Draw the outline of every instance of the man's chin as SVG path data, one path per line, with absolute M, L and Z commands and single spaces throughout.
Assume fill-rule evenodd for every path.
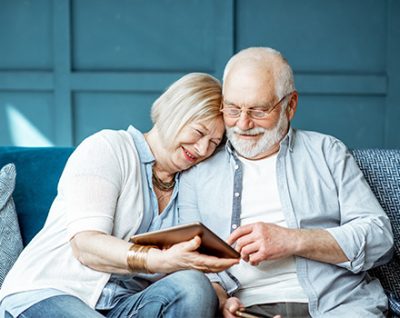
M 239 142 L 232 142 L 232 145 L 235 150 L 240 156 L 250 159 L 259 155 L 260 151 L 256 150 L 255 147 L 256 146 L 255 144 L 251 145 L 243 145 Z

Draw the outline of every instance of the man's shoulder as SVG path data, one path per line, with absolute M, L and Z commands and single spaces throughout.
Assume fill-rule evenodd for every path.
M 315 146 L 320 147 L 318 146 L 326 144 L 324 145 L 340 144 L 344 145 L 342 141 L 336 137 L 331 135 L 319 132 L 298 129 L 294 129 L 295 135 L 295 143 L 298 143 L 311 146 Z
M 199 163 L 199 164 L 195 167 L 205 169 L 202 167 L 206 167 L 218 165 L 229 162 L 229 155 L 225 145 L 220 145 L 216 150 L 212 156 L 205 160 Z
M 211 157 L 199 163 L 188 170 L 184 171 L 182 175 L 191 175 L 206 171 L 209 173 L 213 171 L 217 171 L 221 169 L 221 167 L 229 167 L 228 162 L 229 164 L 229 155 L 225 147 L 226 146 L 220 146 Z

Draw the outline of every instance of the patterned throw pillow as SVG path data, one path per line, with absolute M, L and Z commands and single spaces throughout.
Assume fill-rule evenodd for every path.
M 22 250 L 23 246 L 14 203 L 12 195 L 15 185 L 16 172 L 14 164 L 8 164 L 0 170 L 0 288 L 7 273 L 12 266 Z

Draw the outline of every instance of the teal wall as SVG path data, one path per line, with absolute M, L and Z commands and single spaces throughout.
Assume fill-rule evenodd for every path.
M 219 78 L 229 57 L 240 49 L 250 46 L 271 46 L 281 51 L 293 67 L 300 99 L 294 125 L 303 129 L 316 130 L 337 136 L 352 148 L 400 148 L 400 135 L 397 131 L 400 118 L 400 0 L 302 0 L 36 0 L 0 0 L 0 145 L 76 145 L 85 137 L 103 128 L 124 129 L 131 123 L 144 132 L 151 127 L 149 112 L 152 102 L 171 83 L 186 73 L 194 71 L 208 72 Z

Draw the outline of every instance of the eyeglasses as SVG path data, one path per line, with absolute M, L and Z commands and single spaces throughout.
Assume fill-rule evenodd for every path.
M 280 104 L 289 96 L 294 92 L 290 92 L 292 93 L 287 94 L 283 97 L 274 105 L 265 109 L 242 108 L 229 106 L 225 107 L 223 103 L 221 106 L 220 111 L 224 113 L 225 116 L 232 118 L 238 118 L 240 117 L 242 112 L 246 112 L 246 113 L 250 118 L 257 119 L 263 119 L 265 118 Z

